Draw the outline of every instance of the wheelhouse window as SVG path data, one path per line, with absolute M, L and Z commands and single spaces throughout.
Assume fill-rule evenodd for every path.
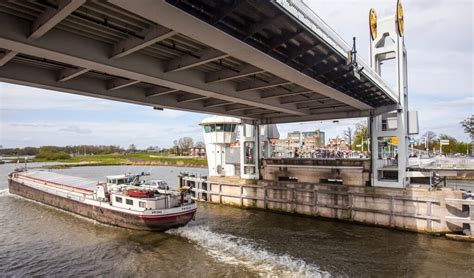
M 204 129 L 205 133 L 216 132 L 234 132 L 237 126 L 236 124 L 212 124 L 208 125 L 204 125 Z
M 125 179 L 118 179 L 116 184 L 120 185 L 121 184 L 127 184 L 128 183 L 128 179 L 124 178 Z
M 216 124 L 215 129 L 216 132 L 223 132 L 224 130 L 224 125 L 222 124 Z
M 209 125 L 204 125 L 204 131 L 205 133 L 216 132 L 235 132 L 237 125 L 238 124 L 207 124 Z
M 122 203 L 122 198 L 117 196 L 115 198 L 116 203 L 117 202 Z
M 133 205 L 133 200 L 129 199 L 126 199 L 126 204 L 129 205 Z
M 146 208 L 146 202 L 142 201 L 139 201 L 139 207 L 142 208 Z
M 163 181 L 159 181 L 161 182 L 158 182 L 158 188 L 161 189 L 167 189 L 167 183 Z

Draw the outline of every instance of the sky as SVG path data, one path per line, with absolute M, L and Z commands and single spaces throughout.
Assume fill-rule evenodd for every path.
M 9 84 L 0 82 L 0 144 L 4 147 L 17 147 L 51 145 L 77 145 L 82 144 L 105 145 L 119 145 L 126 148 L 133 143 L 139 148 L 151 146 L 169 147 L 173 145 L 173 141 L 187 135 L 197 141 L 203 140 L 199 122 L 208 115 L 166 109 L 162 111 L 154 110 L 150 107 L 81 96 Z M 410 110 L 419 110 L 420 133 L 430 130 L 438 134 L 442 133 L 450 135 L 460 140 L 468 141 L 468 136 L 463 131 L 459 122 L 474 113 L 474 34 L 473 25 L 474 3 L 469 0 L 412 0 L 403 2 L 405 19 L 405 43 L 408 55 L 408 72 L 409 104 Z M 395 13 L 396 0 L 306 0 L 305 2 L 347 42 L 352 41 L 352 37 L 356 36 L 358 53 L 364 61 L 368 61 L 369 40 L 368 23 L 368 10 L 375 7 L 379 18 Z M 326 138 L 342 136 L 345 128 L 366 119 L 350 119 L 337 122 L 312 122 L 277 125 L 283 138 L 288 131 L 321 129 L 326 132 Z M 394 84 L 394 76 L 389 74 L 394 64 L 385 65 L 383 78 L 390 84 Z

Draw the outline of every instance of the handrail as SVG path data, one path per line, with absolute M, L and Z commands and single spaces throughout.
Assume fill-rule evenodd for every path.
M 294 17 L 304 25 L 314 32 L 314 34 L 324 41 L 344 58 L 347 59 L 347 53 L 353 48 L 325 22 L 309 7 L 301 0 L 272 0 L 275 3 L 285 11 Z M 398 102 L 398 99 L 395 92 L 387 85 L 384 79 L 371 68 L 369 64 L 362 59 L 358 54 L 357 56 L 357 60 L 359 64 L 363 66 L 362 72 L 366 78 L 372 81 L 390 97 L 393 101 Z

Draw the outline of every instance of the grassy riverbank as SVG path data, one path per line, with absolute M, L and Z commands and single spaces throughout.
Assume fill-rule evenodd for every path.
M 162 156 L 156 153 L 117 153 L 113 154 L 79 156 L 64 159 L 55 159 L 51 160 L 41 159 L 35 159 L 34 162 L 59 162 L 60 164 L 51 167 L 55 168 L 74 167 L 81 166 L 92 166 L 115 165 L 136 165 L 159 166 L 197 167 L 206 168 L 207 166 L 207 160 L 205 159 L 190 157 L 178 157 Z

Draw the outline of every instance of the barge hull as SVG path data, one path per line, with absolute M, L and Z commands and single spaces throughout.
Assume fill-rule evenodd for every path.
M 82 202 L 66 198 L 36 189 L 23 184 L 9 178 L 9 192 L 13 194 L 51 206 L 89 218 L 105 224 L 138 230 L 161 231 L 186 225 L 194 216 L 196 210 L 194 210 L 178 214 L 163 215 L 154 217 L 134 215 L 87 204 Z

